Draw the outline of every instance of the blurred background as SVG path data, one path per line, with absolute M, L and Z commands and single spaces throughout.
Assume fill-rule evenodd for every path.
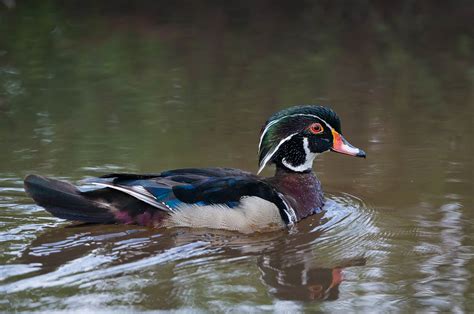
M 0 228 L 0 290 L 11 296 L 0 303 L 4 311 L 43 309 L 79 309 L 118 306 L 130 309 L 229 309 L 240 306 L 240 310 L 367 310 L 376 305 L 385 310 L 435 310 L 474 311 L 473 262 L 473 150 L 474 44 L 473 37 L 474 5 L 472 1 L 223 1 L 51 1 L 3 0 L 0 4 Z M 276 111 L 295 104 L 328 104 L 339 113 L 345 138 L 368 153 L 367 161 L 327 153 L 315 162 L 315 169 L 332 204 L 327 217 L 330 227 L 314 220 L 307 222 L 294 234 L 279 234 L 270 240 L 241 238 L 236 253 L 228 254 L 227 240 L 204 240 L 202 234 L 159 248 L 145 244 L 177 235 L 138 230 L 140 237 L 131 236 L 127 243 L 144 241 L 144 255 L 156 259 L 180 242 L 186 266 L 171 258 L 128 268 L 132 260 L 116 257 L 118 247 L 131 256 L 142 250 L 133 245 L 123 248 L 122 237 L 105 243 L 112 249 L 102 251 L 103 241 L 93 237 L 80 242 L 83 250 L 71 256 L 72 240 L 104 230 L 56 231 L 66 225 L 46 213 L 23 194 L 22 178 L 31 171 L 73 181 L 110 172 L 158 172 L 169 168 L 223 166 L 256 171 L 259 130 L 267 118 Z M 337 293 L 329 293 L 334 302 L 310 302 L 300 293 L 306 285 L 299 281 L 298 265 L 313 265 L 325 290 L 339 286 Z M 85 271 L 80 267 L 58 274 L 66 265 L 83 265 L 85 257 L 90 258 L 90 269 L 109 269 L 114 262 L 122 266 L 104 286 L 94 281 L 78 284 L 63 279 Z M 273 281 L 276 275 L 267 271 L 271 265 L 285 269 L 294 264 L 292 278 L 284 290 Z M 336 285 L 336 267 L 355 264 L 366 265 L 345 269 L 345 281 Z M 45 243 L 55 249 L 46 253 L 29 254 L 33 247 L 44 247 Z M 185 245 L 205 242 L 203 253 L 193 257 L 194 248 Z M 270 254 L 270 262 L 261 254 L 247 252 L 258 241 L 260 251 Z M 50 271 L 49 285 L 31 285 Z M 51 257 L 46 261 L 17 259 L 24 255 Z M 362 256 L 365 262 L 350 263 L 346 260 Z M 129 230 L 112 228 L 107 234 L 118 234 Z M 207 270 L 193 277 L 185 271 Z M 202 287 L 217 284 L 219 291 Z M 48 230 L 56 230 L 53 238 L 46 236 Z M 231 263 L 237 255 L 245 262 Z M 98 252 L 89 247 L 96 243 Z

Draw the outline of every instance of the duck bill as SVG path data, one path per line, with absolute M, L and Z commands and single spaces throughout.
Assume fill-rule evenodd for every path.
M 365 158 L 366 157 L 366 153 L 362 150 L 353 146 L 340 134 L 334 130 L 332 130 L 333 138 L 333 145 L 331 149 L 333 151 L 339 153 L 357 157 L 361 157 Z

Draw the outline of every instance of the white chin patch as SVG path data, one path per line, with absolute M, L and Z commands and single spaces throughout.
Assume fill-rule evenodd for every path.
M 282 160 L 283 165 L 289 169 L 296 172 L 302 172 L 313 169 L 312 168 L 313 162 L 317 154 L 310 151 L 309 146 L 308 140 L 305 136 L 305 138 L 303 138 L 303 146 L 305 153 L 305 159 L 304 163 L 298 165 L 294 165 L 288 162 L 285 158 L 283 159 Z

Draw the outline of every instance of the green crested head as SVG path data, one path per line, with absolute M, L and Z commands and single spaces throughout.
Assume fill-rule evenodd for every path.
M 296 172 L 303 172 L 310 171 L 316 154 L 331 150 L 356 156 L 365 157 L 365 153 L 357 148 L 353 147 L 342 137 L 340 120 L 336 113 L 330 108 L 316 105 L 303 105 L 288 108 L 280 111 L 271 116 L 266 122 L 262 129 L 260 138 L 259 149 L 259 173 L 267 164 L 274 163 L 280 166 Z

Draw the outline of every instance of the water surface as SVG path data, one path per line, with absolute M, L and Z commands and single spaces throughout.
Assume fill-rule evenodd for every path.
M 25 1 L 0 11 L 0 278 L 0 311 L 63 310 L 134 310 L 341 311 L 474 311 L 473 215 L 473 47 L 470 7 L 463 1 L 441 4 L 404 1 L 393 5 L 298 3 L 286 6 L 266 4 L 175 4 L 154 1 L 140 7 L 120 1 L 109 5 L 86 2 Z M 330 153 L 319 156 L 314 166 L 326 192 L 327 202 L 323 214 L 306 219 L 291 230 L 253 235 L 186 229 L 153 230 L 141 227 L 110 225 L 74 225 L 53 217 L 32 202 L 23 192 L 22 177 L 31 172 L 74 181 L 111 172 L 157 172 L 172 168 L 222 166 L 257 171 L 258 133 L 267 117 L 281 108 L 302 103 L 330 104 L 341 116 L 344 136 L 368 153 L 366 161 Z

